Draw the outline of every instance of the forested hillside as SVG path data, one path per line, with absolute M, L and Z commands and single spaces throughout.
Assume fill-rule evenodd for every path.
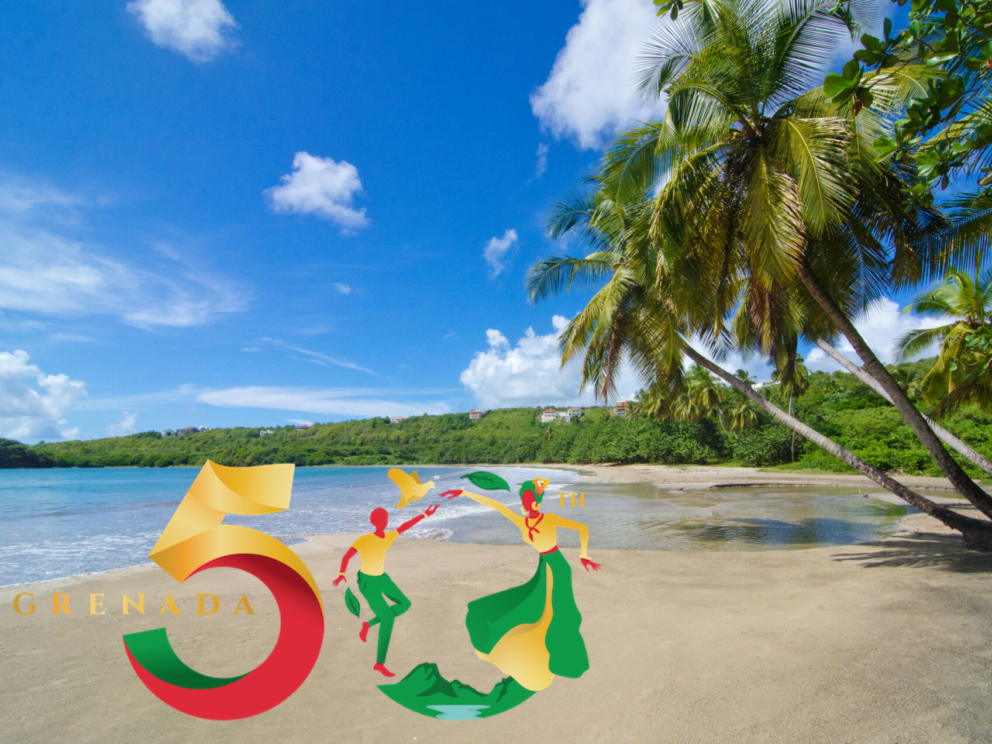
M 303 431 L 287 425 L 261 437 L 259 428 L 216 429 L 164 438 L 157 431 L 99 440 L 42 443 L 31 447 L 0 439 L 0 467 L 71 467 L 200 465 L 207 459 L 226 465 L 254 465 L 289 461 L 298 465 L 333 465 L 561 462 L 574 463 L 736 463 L 767 466 L 783 464 L 796 467 L 843 471 L 847 467 L 828 454 L 797 438 L 793 465 L 792 434 L 757 411 L 753 424 L 737 432 L 717 414 L 691 421 L 635 415 L 621 419 L 609 409 L 596 407 L 570 422 L 539 423 L 540 407 L 491 410 L 481 420 L 471 421 L 467 413 L 413 417 L 395 424 L 379 418 L 315 425 Z M 897 411 L 848 373 L 811 373 L 807 392 L 795 401 L 797 417 L 880 468 L 938 475 L 931 459 Z M 944 424 L 986 456 L 992 456 L 992 416 L 965 408 Z M 929 367 L 927 361 L 898 366 L 909 386 Z M 736 403 L 736 392 L 726 388 L 722 411 L 730 411 Z M 786 408 L 774 386 L 762 391 Z

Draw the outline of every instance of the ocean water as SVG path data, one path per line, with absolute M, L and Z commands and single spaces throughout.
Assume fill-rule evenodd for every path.
M 148 554 L 200 470 L 196 468 L 115 468 L 85 469 L 0 470 L 0 586 L 46 580 L 148 563 Z M 394 527 L 418 514 L 434 500 L 432 491 L 426 499 L 404 510 L 394 509 L 400 493 L 386 475 L 388 467 L 306 468 L 296 467 L 290 509 L 276 514 L 248 517 L 228 515 L 223 523 L 250 526 L 291 543 L 294 536 L 372 530 L 367 517 L 376 506 L 390 511 L 390 526 Z M 472 501 L 463 499 L 444 502 L 436 514 L 405 534 L 410 537 L 448 539 L 454 535 L 453 526 L 465 515 L 491 512 Z M 479 468 L 416 468 L 424 482 L 434 479 L 438 493 L 471 484 L 459 477 Z M 524 480 L 541 476 L 552 481 L 552 488 L 575 476 L 568 471 L 486 468 L 503 476 L 515 491 Z
M 745 488 L 674 491 L 645 485 L 569 487 L 576 474 L 554 469 L 486 468 L 506 478 L 515 495 L 520 482 L 537 476 L 552 481 L 541 508 L 585 523 L 591 528 L 590 551 L 605 549 L 730 550 L 801 548 L 872 541 L 892 532 L 895 523 L 908 510 L 862 495 L 854 489 Z M 33 582 L 142 564 L 199 471 L 194 468 L 98 469 L 0 470 L 0 586 Z M 396 526 L 435 501 L 433 493 L 412 508 L 397 511 L 398 489 L 387 479 L 385 467 L 296 468 L 290 510 L 281 513 L 255 517 L 226 516 L 225 523 L 252 526 L 291 544 L 304 535 L 369 530 L 368 515 L 374 507 L 388 508 L 391 526 Z M 508 521 L 467 499 L 446 500 L 436 514 L 405 534 L 411 538 L 518 545 L 521 535 Z M 477 468 L 418 468 L 422 479 L 434 479 L 438 492 L 467 485 L 461 476 Z M 563 506 L 554 494 L 561 491 L 584 491 L 586 508 Z M 576 532 L 559 530 L 559 543 L 567 547 L 579 546 Z M 515 497 L 503 492 L 488 492 L 506 503 L 517 503 Z

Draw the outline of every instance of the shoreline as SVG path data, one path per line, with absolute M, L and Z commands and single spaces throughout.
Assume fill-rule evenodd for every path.
M 497 464 L 443 465 L 419 464 L 420 468 L 438 467 L 457 468 L 471 467 L 549 469 L 573 472 L 576 477 L 575 485 L 650 485 L 667 490 L 680 491 L 706 490 L 723 488 L 802 487 L 844 488 L 857 487 L 863 491 L 861 495 L 912 509 L 910 505 L 863 476 L 855 475 L 811 473 L 768 473 L 757 468 L 738 467 L 640 465 L 617 465 L 523 464 L 505 465 Z M 872 545 L 888 540 L 928 532 L 936 534 L 957 534 L 926 514 L 912 512 L 896 521 L 898 529 L 892 534 L 878 540 L 850 543 L 847 546 Z M 902 478 L 912 488 L 951 492 L 953 496 L 928 495 L 933 501 L 953 505 L 957 509 L 973 516 L 978 514 L 977 510 L 955 493 L 946 479 L 922 476 Z M 151 561 L 106 570 L 0 586 L 0 591 L 14 588 L 85 579 L 122 572 L 155 568 Z M 277 535 L 278 539 L 294 538 L 304 541 L 292 545 L 302 545 L 323 537 L 356 536 L 362 533 L 342 532 L 324 532 L 311 534 Z M 407 537 L 409 541 L 448 542 L 431 538 Z M 299 466 L 302 467 L 390 467 L 386 466 L 322 466 Z M 622 552 L 624 549 L 599 549 L 610 552 Z M 461 544 L 488 545 L 480 542 L 467 542 Z M 768 480 L 759 480 L 762 475 L 773 476 Z M 144 469 L 126 466 L 120 469 Z M 682 552 L 660 550 L 651 552 Z M 746 552 L 775 552 L 750 550 Z

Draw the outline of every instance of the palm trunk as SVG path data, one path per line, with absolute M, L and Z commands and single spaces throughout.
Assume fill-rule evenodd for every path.
M 690 359 L 719 377 L 743 394 L 774 418 L 844 462 L 884 488 L 918 509 L 937 519 L 949 527 L 961 532 L 965 546 L 992 552 L 992 522 L 961 515 L 918 494 L 821 434 L 781 410 L 741 380 L 709 360 L 687 345 L 684 352 Z
M 979 453 L 928 417 L 923 416 L 937 437 L 964 457 L 970 462 L 988 474 L 992 476 L 992 463 Z M 824 340 L 818 339 L 815 344 L 865 384 L 891 403 L 889 396 L 877 381 Z
M 795 439 L 796 433 L 794 429 L 792 433 L 791 446 L 791 462 L 795 464 Z M 793 417 L 793 412 L 794 396 L 790 396 L 789 407 L 789 415 Z
M 992 518 L 992 497 L 982 489 L 968 476 L 945 448 L 924 419 L 861 336 L 846 315 L 823 288 L 804 260 L 799 266 L 799 276 L 807 290 L 851 344 L 864 364 L 866 370 L 884 389 L 889 399 L 906 420 L 956 490 L 985 515 Z

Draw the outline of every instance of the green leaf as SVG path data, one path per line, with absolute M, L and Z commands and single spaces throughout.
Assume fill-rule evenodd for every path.
M 862 34 L 861 41 L 864 47 L 868 50 L 876 52 L 881 52 L 883 48 L 882 44 L 877 38 L 867 34 Z
M 851 83 L 842 76 L 835 73 L 831 73 L 826 76 L 823 87 L 825 95 L 832 98 L 844 91 L 851 88 Z
M 347 588 L 344 596 L 346 607 L 354 616 L 358 617 L 360 613 L 360 602 L 351 591 L 351 589 Z
M 843 68 L 843 78 L 849 81 L 855 82 L 860 70 L 860 65 L 856 60 L 851 60 L 846 63 Z
M 510 487 L 506 481 L 498 475 L 482 471 L 463 475 L 462 478 L 467 478 L 474 485 L 480 488 L 488 490 L 502 490 L 511 491 Z

